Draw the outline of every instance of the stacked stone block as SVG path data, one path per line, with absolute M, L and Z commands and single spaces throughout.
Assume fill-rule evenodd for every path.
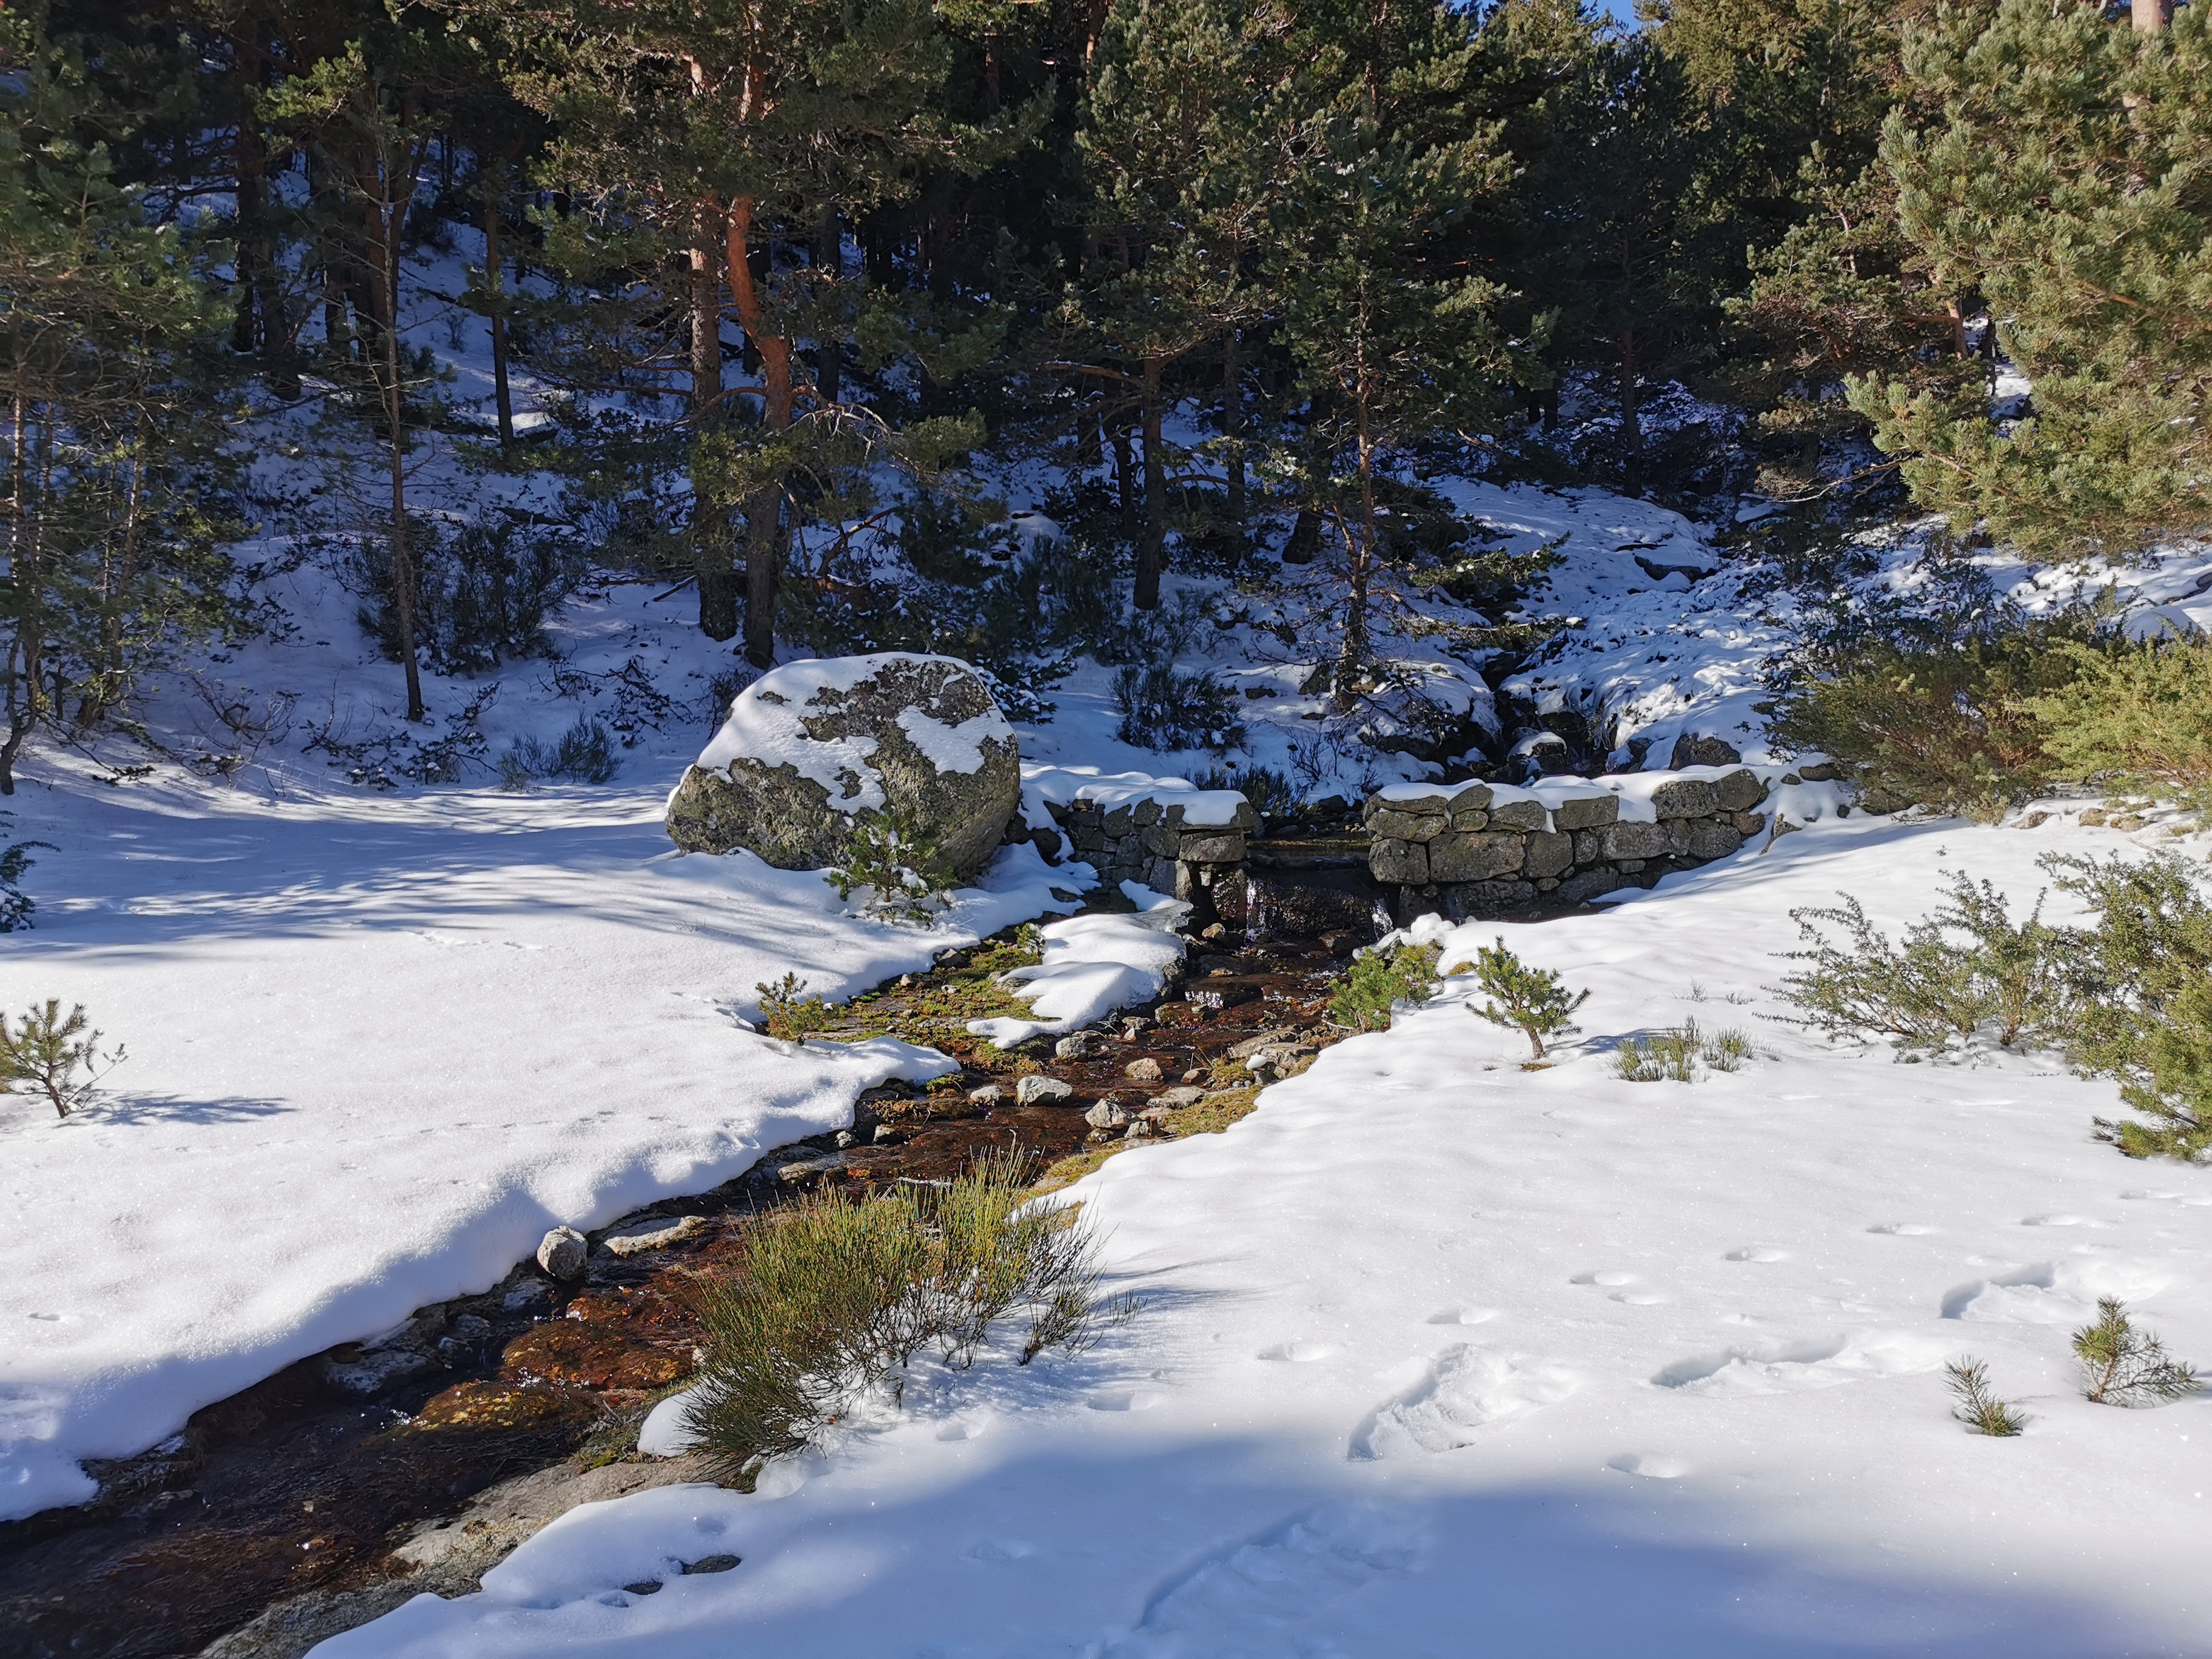
M 1364 809 L 1370 870 L 1378 882 L 1399 889 L 1401 918 L 1430 909 L 1457 917 L 1499 916 L 1526 909 L 1565 908 L 1625 885 L 1650 885 L 1661 874 L 1727 857 L 1765 825 L 1754 809 L 1767 798 L 1767 786 L 1747 767 L 1715 779 L 1679 778 L 1660 785 L 1650 797 L 1657 822 L 1620 819 L 1620 798 L 1608 791 L 1568 798 L 1552 809 L 1534 799 L 1498 800 L 1488 785 L 1473 783 L 1412 799 L 1371 798 Z
M 1244 896 L 1243 877 L 1248 836 L 1260 826 L 1250 804 L 1241 799 L 1229 824 L 1188 823 L 1184 804 L 1146 798 L 1107 807 L 1080 795 L 1066 805 L 1050 808 L 1054 819 L 1073 844 L 1075 857 L 1093 865 L 1109 884 L 1136 880 L 1162 893 L 1193 902 L 1231 927 L 1242 927 Z

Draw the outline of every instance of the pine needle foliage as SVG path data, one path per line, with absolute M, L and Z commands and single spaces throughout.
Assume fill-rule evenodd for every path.
M 0 1018 L 0 1087 L 42 1094 L 64 1119 L 96 1097 L 98 1081 L 127 1057 L 122 1046 L 103 1055 L 97 1046 L 103 1033 L 90 1028 L 84 1007 L 76 1004 L 64 1017 L 58 1000 L 50 999 L 40 1007 L 21 1015 L 12 1027 Z
M 842 899 L 849 900 L 856 891 L 866 891 L 866 912 L 880 919 L 927 926 L 944 908 L 957 878 L 936 832 L 912 810 L 896 805 L 860 816 L 844 866 L 830 869 L 823 878 Z
M 1844 894 L 1839 906 L 1800 908 L 1790 912 L 1808 948 L 1782 954 L 1810 966 L 1785 976 L 1781 994 L 1803 1012 L 1805 1023 L 1832 1037 L 1885 1036 L 1904 1051 L 1939 1051 L 1988 1029 L 2002 1046 L 2014 1047 L 2063 1040 L 2069 1001 L 2063 947 L 2073 935 L 2040 921 L 2041 898 L 2023 921 L 2013 922 L 2005 896 L 1989 884 L 1952 872 L 1952 890 L 1932 915 L 1908 927 L 1899 945 L 1875 927 L 1856 897 Z
M 1386 952 L 1370 950 L 1357 954 L 1331 994 L 1330 1017 L 1340 1027 L 1357 1031 L 1389 1030 L 1395 1009 L 1401 1006 L 1419 1006 L 1433 997 L 1438 986 L 1436 971 L 1441 951 L 1440 945 L 1400 944 Z
M 2169 854 L 2146 861 L 2052 855 L 2042 862 L 2060 889 L 2076 895 L 2099 919 L 2095 928 L 2076 936 L 2067 958 L 2074 985 L 2065 1048 L 2070 1061 L 2087 1073 L 2114 1077 L 2135 1120 L 2096 1120 L 2096 1133 L 2130 1158 L 2169 1157 L 2186 1161 L 2212 1156 L 2212 909 L 2199 877 L 2181 860 Z
M 36 841 L 25 841 L 0 846 L 0 934 L 30 929 L 36 902 L 21 890 L 21 879 L 35 861 L 29 855 L 33 848 L 52 849 L 52 844 Z M 0 812 L 0 831 L 12 826 L 12 816 Z
M 2071 1344 L 2080 1365 L 2080 1383 L 2085 1397 L 2091 1402 L 2130 1407 L 2168 1403 L 2195 1393 L 2203 1380 L 2191 1365 L 2170 1357 L 2155 1334 L 2135 1328 L 2119 1298 L 2107 1297 L 2099 1299 L 2099 1319 L 2075 1332 Z
M 2212 636 L 2194 629 L 2149 638 L 2126 647 L 2095 648 L 2073 641 L 2060 646 L 2059 659 L 2073 671 L 2066 679 L 2045 692 L 2021 699 L 2020 707 L 2040 723 L 2043 747 L 2059 776 L 2134 792 L 2170 796 L 2199 812 L 2212 807 Z
M 1101 1292 L 1097 1233 L 1072 1211 L 1038 1203 L 1026 1187 L 1026 1158 L 1010 1151 L 989 1155 L 942 1189 L 908 1185 L 874 1197 L 829 1191 L 763 1217 L 749 1231 L 733 1272 L 703 1281 L 696 1293 L 706 1331 L 706 1357 L 689 1420 L 708 1456 L 746 1491 L 762 1461 L 803 1449 L 870 1399 L 899 1404 L 916 1360 L 930 1355 L 952 1372 L 969 1369 L 1003 1322 L 1025 1316 L 1018 1364 L 1051 1350 L 1079 1353 L 1133 1306 Z
M 1533 1060 L 1540 1061 L 1547 1056 L 1543 1040 L 1573 1031 L 1571 1015 L 1588 1000 L 1589 990 L 1571 994 L 1556 971 L 1530 967 L 1507 947 L 1501 935 L 1489 947 L 1481 947 L 1471 964 L 1479 988 L 1486 1000 L 1479 1005 L 1469 1001 L 1470 1012 L 1492 1024 L 1520 1030 L 1530 1041 Z
M 1990 1389 L 1986 1364 L 1968 1355 L 1946 1364 L 1947 1385 L 1958 1401 L 1952 1415 L 1975 1433 L 1995 1437 L 2013 1437 L 2022 1432 L 2027 1420 L 2014 1406 L 1996 1396 Z
M 756 985 L 761 1000 L 762 1029 L 774 1038 L 803 1044 L 809 1035 L 830 1028 L 836 1019 L 821 996 L 806 994 L 807 981 L 788 970 L 781 981 L 772 985 L 764 981 Z

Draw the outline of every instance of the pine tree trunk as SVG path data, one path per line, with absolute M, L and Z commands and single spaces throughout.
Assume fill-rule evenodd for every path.
M 1133 538 L 1138 524 L 1138 505 L 1136 498 L 1135 469 L 1128 431 L 1124 418 L 1117 412 L 1112 421 L 1112 446 L 1115 459 L 1117 501 L 1123 531 Z
M 416 647 L 416 583 L 407 538 L 405 490 L 406 441 L 404 423 L 404 395 L 400 375 L 398 331 L 392 324 L 398 313 L 402 204 L 386 203 L 391 210 L 383 261 L 384 276 L 382 343 L 391 485 L 390 547 L 392 555 L 398 651 L 404 673 L 408 721 L 421 722 L 425 714 Z
M 834 202 L 824 204 L 817 232 L 815 264 L 825 274 L 830 291 L 823 295 L 825 301 L 831 298 L 842 274 L 842 228 L 838 207 Z M 817 334 L 816 380 L 818 401 L 825 408 L 839 403 L 842 392 L 842 343 L 836 332 L 826 331 Z
M 1621 423 L 1621 447 L 1626 495 L 1641 495 L 1643 450 L 1640 416 L 1640 393 L 1634 330 L 1624 329 L 1619 336 L 1620 363 L 1619 383 Z
M 1237 330 L 1231 329 L 1225 334 L 1223 388 L 1222 432 L 1231 444 L 1226 460 L 1226 511 L 1231 525 L 1241 544 L 1246 520 L 1246 470 L 1242 448 L 1244 422 L 1240 375 L 1241 365 Z
M 1156 356 L 1146 357 L 1143 365 L 1144 520 L 1137 551 L 1133 600 L 1138 610 L 1157 609 L 1164 558 L 1164 457 L 1163 453 L 1162 359 Z
M 483 207 L 486 272 L 490 307 L 489 327 L 498 435 L 502 450 L 512 448 L 514 436 L 508 357 L 507 328 L 502 287 L 501 242 L 502 222 L 501 192 L 496 189 L 486 198 Z
M 1322 526 L 1321 514 L 1310 506 L 1300 507 L 1284 546 L 1280 558 L 1285 565 L 1304 565 L 1311 563 L 1317 553 Z
M 1356 537 L 1340 519 L 1340 527 L 1346 544 L 1348 562 L 1344 632 L 1333 696 L 1340 708 L 1349 708 L 1358 678 L 1371 653 L 1369 614 L 1376 522 L 1373 477 L 1374 455 L 1369 405 L 1363 397 L 1358 407 L 1358 466 L 1360 486 L 1360 522 Z
M 772 440 L 790 428 L 794 406 L 792 340 L 765 332 L 763 308 L 750 265 L 752 198 L 742 198 L 732 203 L 728 219 L 727 265 L 729 283 L 739 319 L 759 353 L 763 382 L 764 425 Z M 746 612 L 744 621 L 744 654 L 749 664 L 763 670 L 773 665 L 775 609 L 782 552 L 783 479 L 779 473 L 757 490 L 747 506 Z
M 233 146 L 235 235 L 234 268 L 236 294 L 230 348 L 242 356 L 252 353 L 269 337 L 258 316 L 261 263 L 268 257 L 264 199 L 266 155 L 258 128 L 250 112 L 239 121 Z
M 690 416 L 695 440 L 721 418 L 723 393 L 720 334 L 720 284 L 716 244 L 723 228 L 720 205 L 710 198 L 696 210 L 694 245 L 690 252 L 691 278 L 690 330 Z M 704 636 L 719 641 L 734 638 L 739 631 L 738 601 L 741 583 L 730 553 L 727 520 L 695 471 L 690 529 L 699 626 Z

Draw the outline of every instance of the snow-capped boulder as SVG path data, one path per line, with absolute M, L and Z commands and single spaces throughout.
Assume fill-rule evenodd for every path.
M 1021 786 L 1016 738 L 981 675 L 957 659 L 904 653 L 799 661 L 768 673 L 738 695 L 725 723 L 670 797 L 665 822 L 670 836 L 686 851 L 724 853 L 746 848 L 780 869 L 813 869 L 843 864 L 860 824 L 896 808 L 911 815 L 957 876 L 972 875 L 990 858 L 1018 803 Z

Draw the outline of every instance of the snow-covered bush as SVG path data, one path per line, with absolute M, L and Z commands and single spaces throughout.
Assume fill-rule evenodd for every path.
M 1264 819 L 1288 817 L 1301 804 L 1298 787 L 1279 769 L 1259 765 L 1231 765 L 1208 769 L 1193 779 L 1198 788 L 1207 790 L 1233 790 L 1243 793 L 1256 814 Z
M 1556 971 L 1532 968 L 1505 946 L 1502 935 L 1489 947 L 1480 947 L 1472 964 L 1478 987 L 1487 1000 L 1480 1006 L 1469 1002 L 1470 1012 L 1490 1023 L 1521 1030 L 1531 1043 L 1533 1062 L 1545 1060 L 1544 1038 L 1572 1031 L 1571 1015 L 1589 998 L 1589 990 L 1570 994 Z
M 1932 915 L 1908 927 L 1899 946 L 1875 927 L 1856 896 L 1845 896 L 1840 907 L 1804 907 L 1790 912 L 1809 948 L 1781 954 L 1810 966 L 1786 976 L 1780 992 L 1804 1012 L 1803 1023 L 1835 1037 L 1888 1036 L 1901 1050 L 1936 1050 L 1970 1039 L 1986 1027 L 2002 1047 L 2030 1046 L 2063 1041 L 2070 1002 L 2067 975 L 2070 932 L 2042 922 L 2039 901 L 2022 922 L 2012 921 L 2005 896 L 1989 884 L 1954 872 L 1951 893 Z M 1825 930 L 1840 928 L 1844 943 L 1836 943 Z
M 126 1057 L 122 1046 L 104 1055 L 96 1049 L 102 1033 L 89 1028 L 85 1009 L 78 1004 L 63 1016 L 58 1000 L 50 998 L 42 1007 L 22 1015 L 12 1028 L 0 1018 L 0 1089 L 34 1091 L 43 1095 L 64 1118 L 94 1097 L 99 1079 Z
M 2097 1321 L 2075 1331 L 2071 1344 L 2080 1366 L 2080 1383 L 2085 1397 L 2092 1402 L 2128 1407 L 2166 1403 L 2195 1394 L 2203 1381 L 2191 1364 L 2170 1357 L 2155 1334 L 2135 1328 L 2119 1298 L 2100 1297 Z
M 1159 751 L 1204 750 L 1218 754 L 1243 746 L 1248 735 L 1232 691 L 1208 672 L 1183 673 L 1167 662 L 1139 666 L 1133 665 L 1117 671 L 1114 684 L 1115 697 L 1122 714 L 1116 735 L 1132 745 Z
M 1331 994 L 1330 1017 L 1338 1026 L 1356 1031 L 1388 1030 L 1396 1007 L 1419 1005 L 1432 998 L 1437 988 L 1437 968 L 1442 949 L 1435 944 L 1400 944 L 1387 951 L 1370 950 L 1357 954 Z
M 933 1353 L 951 1371 L 968 1369 L 1004 1320 L 1026 1313 L 1020 1364 L 1052 1348 L 1077 1352 L 1127 1305 L 1099 1294 L 1097 1235 L 1073 1214 L 1036 1203 L 1025 1184 L 1026 1164 L 1019 1154 L 993 1154 L 943 1188 L 903 1186 L 880 1196 L 857 1198 L 842 1191 L 818 1194 L 763 1218 L 747 1232 L 743 1255 L 730 1275 L 705 1279 L 697 1293 L 707 1349 L 689 1419 L 703 1451 L 747 1491 L 761 1461 L 804 1449 L 869 1399 L 898 1404 L 916 1358 Z

